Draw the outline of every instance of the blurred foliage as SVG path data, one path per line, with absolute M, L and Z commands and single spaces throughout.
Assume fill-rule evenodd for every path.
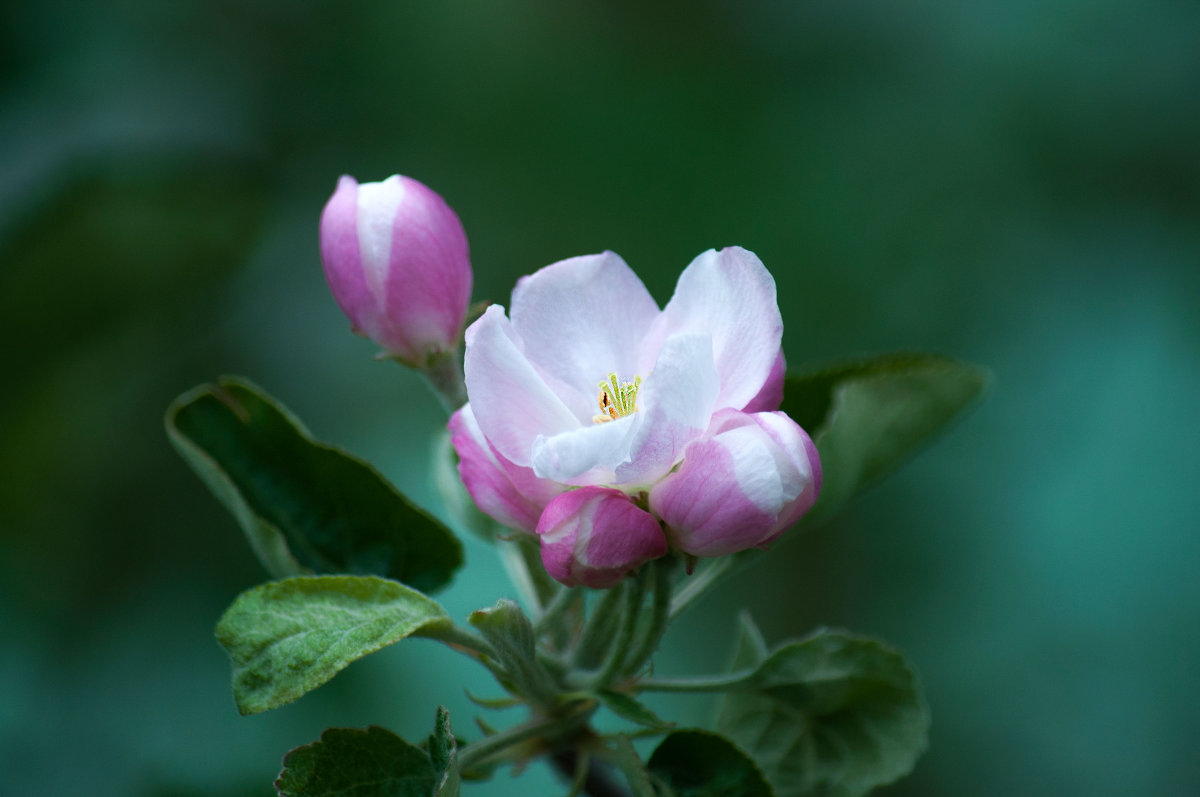
M 319 277 L 315 218 L 341 172 L 373 180 L 401 171 L 436 187 L 460 213 L 471 240 L 478 298 L 504 302 L 516 276 L 566 256 L 613 248 L 665 299 L 678 272 L 701 249 L 737 243 L 756 251 L 777 277 L 791 364 L 902 348 L 941 351 L 994 368 L 994 395 L 976 415 L 829 525 L 782 543 L 680 621 L 658 666 L 663 675 L 720 668 L 729 653 L 692 644 L 703 629 L 734 629 L 737 609 L 751 607 L 770 640 L 799 635 L 822 623 L 880 636 L 909 654 L 925 682 L 934 719 L 929 754 L 890 794 L 1183 794 L 1200 790 L 1191 742 L 1200 689 L 1189 668 L 1200 651 L 1200 538 L 1194 533 L 1200 381 L 1200 155 L 1200 6 L 1165 2 L 865 3 L 409 2 L 50 0 L 0 7 L 0 332 L 4 333 L 0 463 L 0 680 L 0 763 L 13 794 L 88 792 L 94 795 L 270 794 L 281 750 L 315 740 L 324 726 L 382 723 L 411 739 L 426 732 L 434 704 L 471 716 L 459 685 L 475 675 L 421 642 L 371 658 L 293 706 L 259 719 L 237 718 L 212 624 L 236 594 L 264 578 L 235 525 L 168 448 L 160 418 L 177 392 L 222 373 L 245 372 L 297 411 L 314 433 L 373 461 L 395 482 L 437 511 L 423 460 L 440 415 L 413 375 L 371 360 L 371 346 L 351 336 Z M 468 541 L 469 574 L 444 596 L 458 619 L 507 589 L 492 552 Z

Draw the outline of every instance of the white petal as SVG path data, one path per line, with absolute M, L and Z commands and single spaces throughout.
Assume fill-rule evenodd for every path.
M 371 292 L 378 300 L 382 314 L 391 255 L 391 249 L 396 213 L 405 196 L 406 188 L 397 174 L 381 182 L 371 182 L 360 184 L 358 188 L 356 221 L 364 275 Z
M 617 467 L 615 475 L 617 484 L 650 484 L 665 475 L 679 461 L 685 447 L 704 432 L 709 425 L 720 384 L 714 363 L 711 338 L 705 334 L 679 334 L 668 338 L 661 347 L 656 363 L 643 385 L 638 397 L 639 415 L 645 416 L 630 445 L 630 461 Z
M 574 485 L 593 485 L 613 483 L 615 467 L 629 459 L 630 444 L 643 419 L 635 414 L 602 424 L 591 424 L 550 436 L 539 437 L 534 442 L 532 450 L 532 466 L 536 476 Z
M 781 478 L 782 502 L 786 504 L 794 500 L 810 483 L 813 477 L 811 462 L 805 443 L 806 437 L 796 424 L 781 412 L 763 412 L 753 414 L 754 421 L 775 443 L 774 449 L 777 469 Z
M 785 503 L 784 487 L 779 470 L 779 465 L 769 439 L 756 425 L 752 424 L 724 432 L 714 437 L 713 441 L 722 445 L 731 456 L 733 475 L 742 494 L 759 509 L 771 514 L 778 514 Z M 795 498 L 794 494 L 785 498 Z
M 671 335 L 683 332 L 704 332 L 712 335 L 714 359 L 721 385 L 716 407 L 744 407 L 759 391 L 767 380 L 780 349 L 783 322 L 778 308 L 774 280 L 755 254 L 738 247 L 729 247 L 719 251 L 709 250 L 696 258 L 680 276 L 674 295 L 653 327 L 642 353 L 643 362 L 656 356 L 656 347 Z
M 526 357 L 501 307 L 493 304 L 466 332 L 465 376 L 468 396 L 479 426 L 485 436 L 505 458 L 518 465 L 529 466 L 533 441 L 540 435 L 554 435 L 580 427 L 580 421 L 548 386 L 542 376 Z
M 514 290 L 511 309 L 512 326 L 524 344 L 525 355 L 548 377 L 548 382 L 583 423 L 597 413 L 598 384 L 615 371 L 620 382 L 634 380 L 640 346 L 660 310 L 640 280 L 616 253 L 608 252 L 561 261 L 520 279 Z

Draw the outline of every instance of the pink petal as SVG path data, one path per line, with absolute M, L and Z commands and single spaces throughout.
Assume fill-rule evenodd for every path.
M 531 469 L 515 465 L 502 457 L 487 442 L 479 428 L 469 404 L 453 414 L 448 424 L 451 434 L 451 441 L 460 459 L 459 472 L 465 486 L 479 508 L 505 527 L 533 533 L 545 506 L 564 489 L 561 485 L 536 477 Z

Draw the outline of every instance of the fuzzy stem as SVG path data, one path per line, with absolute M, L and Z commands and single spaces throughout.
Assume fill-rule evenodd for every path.
M 556 626 L 562 616 L 580 596 L 579 591 L 573 588 L 562 588 L 543 609 L 542 613 L 535 623 L 535 631 L 538 636 L 545 634 Z
M 653 564 L 654 589 L 651 610 L 651 617 L 643 635 L 627 659 L 624 671 L 630 675 L 652 657 L 666 629 L 671 601 L 671 561 L 664 557 Z
M 660 679 L 648 678 L 639 680 L 636 684 L 636 688 L 641 691 L 672 692 L 724 692 L 740 687 L 754 675 L 756 668 L 751 668 L 720 676 L 711 676 L 692 678 L 670 679 Z
M 431 355 L 419 369 L 449 415 L 468 402 L 463 372 L 461 350 L 455 350 Z
M 513 746 L 528 740 L 551 735 L 556 731 L 561 731 L 564 722 L 558 718 L 550 720 L 532 720 L 489 736 L 460 748 L 458 755 L 458 764 L 461 769 L 466 769 Z
M 421 636 L 442 642 L 452 647 L 465 651 L 474 658 L 485 657 L 495 659 L 495 653 L 486 640 L 474 633 L 451 623 L 444 626 L 432 626 L 414 632 L 413 636 Z
M 582 788 L 582 793 L 593 797 L 629 797 L 629 791 L 612 777 L 611 770 L 601 765 L 598 761 L 592 760 L 588 766 Z M 568 779 L 572 779 L 577 776 L 579 761 L 581 754 L 575 749 L 569 748 L 557 751 L 550 756 L 550 760 L 556 769 Z
M 621 671 L 633 638 L 645 592 L 648 569 L 642 567 L 632 581 L 627 580 L 622 584 L 625 599 L 618 634 L 615 642 L 611 648 L 600 671 L 595 676 L 592 682 L 596 688 L 605 689 Z

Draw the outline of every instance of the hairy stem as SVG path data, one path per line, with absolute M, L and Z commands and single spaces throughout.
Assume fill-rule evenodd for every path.
M 464 770 L 521 743 L 537 738 L 556 735 L 562 731 L 565 722 L 560 719 L 544 719 L 529 721 L 489 736 L 460 748 L 457 757 L 459 767 Z
M 621 587 L 625 590 L 625 599 L 619 628 L 615 642 L 610 649 L 602 667 L 593 680 L 594 687 L 601 689 L 607 687 L 622 670 L 633 638 L 645 592 L 649 568 L 642 568 L 632 580 L 626 580 Z
M 579 590 L 572 588 L 563 588 L 553 597 L 548 605 L 544 607 L 542 614 L 537 619 L 535 625 L 535 631 L 538 636 L 543 635 L 555 627 L 560 619 L 575 602 L 581 596 Z
M 630 793 L 612 774 L 611 769 L 594 759 L 588 763 L 585 777 L 580 792 L 593 797 L 630 797 Z M 555 752 L 549 758 L 554 766 L 567 780 L 572 781 L 576 778 L 579 770 L 581 754 L 576 749 L 567 748 Z
M 710 676 L 693 678 L 665 679 L 646 678 L 637 681 L 637 688 L 641 691 L 674 692 L 722 692 L 741 687 L 754 675 L 756 668 L 751 668 L 720 676 Z
M 632 650 L 625 663 L 624 672 L 631 675 L 652 657 L 666 629 L 671 605 L 671 560 L 665 557 L 650 565 L 654 571 L 650 574 L 654 581 L 654 587 L 650 619 L 636 645 Z
M 418 630 L 412 636 L 421 636 L 443 642 L 451 647 L 466 651 L 470 655 L 477 658 L 483 656 L 495 659 L 495 653 L 489 643 L 477 634 L 451 623 L 442 626 L 431 626 Z
M 461 349 L 432 355 L 419 369 L 449 415 L 468 402 L 463 373 Z

